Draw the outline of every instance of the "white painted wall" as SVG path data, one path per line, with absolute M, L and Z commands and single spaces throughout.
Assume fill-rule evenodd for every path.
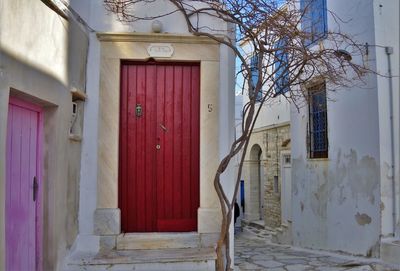
M 3 51 L 17 58 L 22 62 L 35 67 L 39 70 L 52 76 L 66 85 L 67 79 L 68 30 L 68 23 L 63 19 L 59 19 L 59 16 L 42 3 L 28 5 L 23 1 L 14 1 L 4 0 L 2 4 L 2 14 L 0 21 L 2 26 L 0 45 Z
M 374 5 L 375 42 L 379 47 L 370 48 L 376 52 L 377 72 L 382 75 L 377 77 L 379 112 L 380 155 L 381 200 L 382 202 L 382 227 L 381 231 L 383 236 L 391 236 L 393 233 L 393 217 L 392 213 L 396 212 L 395 222 L 397 228 L 396 237 L 400 239 L 400 185 L 399 168 L 400 162 L 399 157 L 400 153 L 399 136 L 400 123 L 399 118 L 399 102 L 400 98 L 399 93 L 399 61 L 400 57 L 399 52 L 399 34 L 400 30 L 399 13 L 400 8 L 399 1 L 393 0 L 375 0 Z M 392 103 L 394 109 L 393 114 L 394 148 L 395 160 L 392 164 L 392 154 L 390 126 L 390 103 Z M 390 55 L 391 68 L 393 78 L 388 78 L 383 76 L 389 76 L 389 62 L 385 49 L 380 46 L 387 47 L 393 47 L 393 54 Z M 389 81 L 392 80 L 392 87 L 393 97 L 390 99 Z M 393 177 L 395 182 L 395 190 L 393 191 L 392 183 Z M 395 192 L 395 202 L 393 202 L 393 192 Z M 391 169 L 393 163 L 395 167 L 393 172 Z
M 8 0 L 1 0 L 0 5 L 0 126 L 0 249 L 0 270 L 4 270 L 5 241 L 4 237 L 5 161 L 5 141 L 7 128 L 8 96 L 14 96 L 42 106 L 44 111 L 44 128 L 43 187 L 44 191 L 43 206 L 44 211 L 43 226 L 43 251 L 44 265 L 43 270 L 57 270 L 68 248 L 75 238 L 77 229 L 77 193 L 80 165 L 80 142 L 69 140 L 69 132 L 72 108 L 71 88 L 84 90 L 87 41 L 86 34 L 72 21 L 68 22 L 40 1 Z
M 232 50 L 225 46 L 221 46 L 220 49 L 220 95 L 220 132 L 219 136 L 220 156 L 221 161 L 229 152 L 231 148 L 231 145 L 235 138 L 235 97 L 234 93 L 235 85 L 235 57 Z M 237 169 L 234 158 L 222 176 L 221 181 L 228 196 L 231 200 L 233 198 L 237 174 Z M 232 218 L 230 230 L 230 255 L 231 259 L 234 259 L 234 251 L 233 247 L 234 243 L 234 224 Z
M 308 116 L 307 107 L 301 108 L 299 113 L 292 105 L 291 120 L 292 145 L 293 229 L 294 244 L 305 247 L 343 251 L 355 254 L 378 256 L 381 231 L 384 235 L 390 233 L 390 219 L 381 221 L 381 207 L 385 206 L 382 215 L 387 217 L 390 211 L 390 196 L 384 191 L 381 206 L 381 178 L 384 189 L 388 189 L 387 179 L 388 141 L 387 102 L 387 90 L 384 86 L 388 80 L 373 74 L 363 77 L 364 82 L 328 93 L 328 125 L 329 159 L 307 159 L 306 139 Z M 397 68 L 398 66 L 398 1 L 349 0 L 328 0 L 328 8 L 345 21 L 340 27 L 341 31 L 349 34 L 361 44 L 381 45 L 392 44 L 397 48 Z M 370 69 L 386 72 L 387 63 L 383 48 L 369 47 L 368 62 Z M 338 30 L 332 15 L 328 13 L 328 28 Z M 381 31 L 384 24 L 387 29 L 386 35 Z M 384 10 L 378 7 L 383 4 Z M 353 61 L 360 61 L 356 57 Z M 328 83 L 327 90 L 331 89 Z
M 141 20 L 130 23 L 122 23 L 118 21 L 116 15 L 112 14 L 105 10 L 103 1 L 93 0 L 70 0 L 71 5 L 89 25 L 91 27 L 98 32 L 142 32 L 146 33 L 151 32 L 151 28 L 152 20 Z M 168 13 L 175 10 L 174 6 L 167 0 L 160 0 L 153 3 L 135 5 L 135 13 L 144 16 L 157 16 Z M 162 22 L 163 26 L 162 32 L 178 34 L 188 33 L 184 18 L 176 13 L 156 19 Z M 216 31 L 221 30 L 226 32 L 227 28 L 226 24 L 222 23 L 214 18 L 204 17 L 199 19 L 199 25 Z
M 278 95 L 277 97 L 269 99 L 264 103 L 260 110 L 254 129 L 258 130 L 258 129 L 270 126 L 286 123 L 290 121 L 290 104 L 288 100 L 282 95 Z M 248 60 L 253 53 L 250 44 L 245 43 L 240 46 L 244 53 L 248 54 Z M 247 104 L 249 102 L 248 91 L 245 84 L 242 97 L 243 105 Z M 256 110 L 260 107 L 258 102 L 256 105 Z M 238 109 L 237 115 L 238 113 L 239 115 L 242 109 Z

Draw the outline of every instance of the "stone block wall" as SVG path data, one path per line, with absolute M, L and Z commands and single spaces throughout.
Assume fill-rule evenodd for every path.
M 273 228 L 281 226 L 281 165 L 282 159 L 281 152 L 285 150 L 290 150 L 290 124 L 282 126 L 266 129 L 264 135 L 264 144 L 266 153 L 264 162 L 263 160 L 265 179 L 265 194 L 264 198 L 265 204 L 264 210 L 265 226 Z M 274 188 L 274 182 L 277 177 L 277 184 Z

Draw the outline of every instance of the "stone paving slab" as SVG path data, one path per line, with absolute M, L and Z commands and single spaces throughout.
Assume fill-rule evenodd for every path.
M 235 271 L 247 270 L 258 271 L 266 270 L 271 271 L 400 271 L 400 266 L 395 266 L 383 263 L 376 259 L 369 259 L 360 257 L 356 257 L 320 251 L 315 251 L 296 248 L 290 246 L 271 243 L 271 234 L 262 231 L 249 228 L 239 231 L 235 231 Z

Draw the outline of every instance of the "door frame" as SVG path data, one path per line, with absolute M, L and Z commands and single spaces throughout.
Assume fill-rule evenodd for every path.
M 290 168 L 292 167 L 291 158 L 291 151 L 289 150 L 282 150 L 280 153 L 280 158 L 281 164 L 280 168 L 281 172 L 281 202 L 281 224 L 286 224 L 291 222 L 292 213 L 292 209 L 291 205 L 292 201 L 292 197 L 290 196 L 289 198 L 289 202 L 287 200 L 284 196 L 287 188 L 286 184 L 288 180 L 286 180 L 284 172 L 285 167 L 286 168 Z M 287 215 L 289 219 L 284 221 L 284 216 L 283 218 L 284 211 L 284 207 L 288 205 L 289 204 L 288 213 L 285 215 Z M 290 163 L 289 165 L 285 163 L 285 159 L 286 155 L 290 157 Z M 291 178 L 290 180 L 290 187 L 289 185 L 290 191 L 290 195 L 291 195 L 292 189 Z M 284 203 L 285 201 L 286 199 L 286 203 Z
M 43 115 L 43 111 L 42 107 L 27 101 L 23 100 L 10 96 L 9 99 L 9 106 L 12 105 L 24 108 L 38 113 L 37 147 L 36 164 L 36 169 L 38 181 L 38 190 L 36 208 L 36 214 L 35 218 L 36 222 L 35 229 L 36 242 L 35 247 L 36 266 L 35 271 L 42 271 L 42 267 L 43 249 L 42 251 L 43 243 L 43 181 L 43 140 L 44 122 Z M 8 116 L 7 118 L 7 135 L 8 133 Z M 7 187 L 7 178 L 5 184 Z M 7 153 L 6 155 L 6 161 L 7 159 Z M 6 147 L 7 150 L 7 144 Z
M 117 33 L 98 33 L 97 37 L 100 42 L 100 51 L 101 65 L 99 69 L 100 76 L 99 89 L 99 112 L 97 156 L 93 153 L 93 157 L 97 157 L 97 177 L 96 182 L 97 196 L 95 201 L 88 199 L 93 205 L 94 210 L 93 222 L 96 234 L 101 235 L 120 234 L 120 210 L 118 206 L 118 157 L 120 97 L 119 91 L 120 85 L 120 67 L 121 61 L 129 60 L 136 61 L 145 61 L 151 58 L 147 49 L 154 42 L 161 46 L 166 43 L 170 44 L 174 50 L 172 56 L 163 58 L 153 57 L 156 61 L 189 62 L 200 62 L 200 199 L 200 206 L 197 213 L 198 221 L 198 233 L 218 233 L 220 229 L 220 208 L 218 198 L 213 186 L 214 174 L 219 161 L 221 147 L 226 143 L 215 140 L 229 133 L 229 130 L 220 130 L 220 125 L 226 125 L 219 122 L 227 116 L 221 113 L 220 107 L 225 105 L 226 98 L 223 102 L 220 98 L 222 92 L 220 82 L 220 45 L 211 39 L 204 37 L 198 37 L 189 35 L 129 33 L 125 34 Z M 113 228 L 103 226 L 105 217 L 113 222 Z M 224 87 L 224 94 L 229 95 L 232 94 Z M 88 189 L 93 187 L 88 185 Z M 231 98 L 234 96 L 225 96 Z

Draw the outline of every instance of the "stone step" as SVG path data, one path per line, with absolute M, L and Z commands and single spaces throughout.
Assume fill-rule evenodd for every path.
M 95 271 L 105 270 L 114 271 L 137 270 L 150 271 L 177 271 L 184 270 L 207 271 L 215 271 L 215 266 L 216 254 L 214 248 L 180 248 L 175 249 L 131 250 L 114 250 L 93 255 L 79 253 L 70 257 L 65 271 L 82 271 L 80 270 Z
M 243 218 L 242 223 L 245 227 L 246 225 L 256 228 L 260 229 L 264 229 L 265 228 L 264 221 L 262 220 L 257 220 L 253 221 L 245 220 Z
M 382 239 L 381 244 L 380 251 L 380 255 L 381 259 L 385 262 L 388 262 L 392 264 L 398 264 L 400 267 L 400 239 L 390 238 L 386 238 L 388 239 Z
M 116 245 L 118 250 L 133 250 L 140 249 L 138 250 L 152 249 L 193 248 L 197 248 L 202 247 L 200 235 L 195 232 L 191 233 L 131 233 L 121 234 L 117 237 L 117 241 Z

